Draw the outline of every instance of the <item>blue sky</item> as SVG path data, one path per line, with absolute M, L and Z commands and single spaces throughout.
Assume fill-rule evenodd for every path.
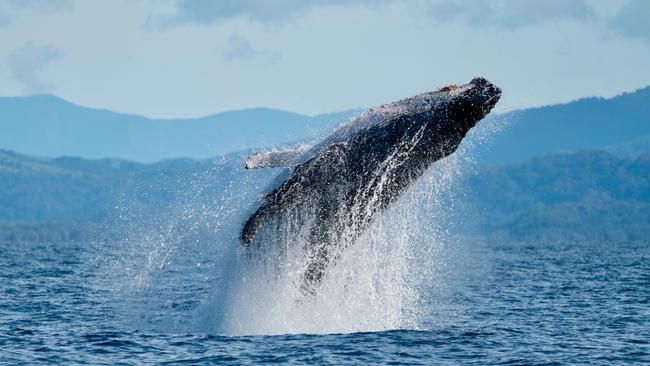
M 103 0 L 0 0 L 0 95 L 7 96 L 52 93 L 79 104 L 154 117 L 188 117 L 241 108 L 264 106 L 312 114 L 376 105 L 454 82 L 466 82 L 476 75 L 484 75 L 505 89 L 499 109 L 506 110 L 555 103 L 593 95 L 610 96 L 650 84 L 650 0 L 495 0 L 491 1 L 457 0 L 346 0 Z

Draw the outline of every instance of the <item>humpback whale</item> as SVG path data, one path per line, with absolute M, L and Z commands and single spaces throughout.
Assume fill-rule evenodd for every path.
M 484 78 L 478 76 L 465 85 L 448 85 L 436 91 L 424 93 L 371 109 L 342 125 L 322 141 L 310 147 L 300 146 L 292 150 L 261 152 L 250 156 L 244 165 L 248 169 L 275 167 L 289 167 L 276 180 L 259 206 L 245 223 L 241 235 L 242 244 L 249 246 L 254 242 L 258 232 L 271 221 L 306 211 L 310 213 L 303 225 L 308 225 L 304 240 L 307 259 L 301 289 L 308 293 L 313 293 L 326 274 L 326 270 L 335 260 L 338 253 L 362 234 L 379 214 L 399 198 L 434 162 L 455 152 L 462 140 L 471 128 L 489 113 L 501 96 L 501 90 Z

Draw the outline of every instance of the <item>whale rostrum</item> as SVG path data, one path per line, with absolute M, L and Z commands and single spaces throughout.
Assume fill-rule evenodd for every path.
M 303 277 L 302 289 L 312 294 L 326 274 L 326 269 L 332 264 L 341 245 L 347 245 L 354 241 L 382 211 L 402 195 L 434 162 L 455 152 L 468 131 L 491 111 L 501 96 L 501 90 L 484 78 L 478 77 L 463 85 L 450 85 L 435 91 L 421 94 L 371 109 L 345 123 L 323 140 L 311 147 L 300 146 L 295 149 L 254 154 L 246 161 L 245 168 L 286 167 L 291 169 L 281 175 L 259 206 L 245 223 L 241 235 L 242 243 L 247 246 L 254 242 L 258 231 L 271 221 L 288 213 L 304 208 L 310 212 L 311 218 L 305 239 L 308 261 Z

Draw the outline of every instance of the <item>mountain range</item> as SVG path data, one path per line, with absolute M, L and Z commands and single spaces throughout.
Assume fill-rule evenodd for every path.
M 542 155 L 583 150 L 603 150 L 622 155 L 637 155 L 650 149 L 650 86 L 630 93 L 625 93 L 609 99 L 599 98 L 587 98 L 568 103 L 516 111 L 492 117 L 501 121 L 506 125 L 500 133 L 494 134 L 494 142 L 480 153 L 482 161 L 489 163 L 504 163 L 522 161 Z
M 200 118 L 159 120 L 105 110 L 82 107 L 50 95 L 24 97 L 0 97 L 0 148 L 37 156 L 70 156 L 90 159 L 109 158 L 118 158 L 144 162 L 149 162 L 182 157 L 201 159 L 252 148 L 264 148 L 311 139 L 356 112 L 343 112 L 312 117 L 268 108 L 258 108 L 226 112 Z
M 361 111 L 350 111 L 318 116 L 309 116 L 263 108 L 234 111 L 196 119 L 158 120 L 77 106 L 54 96 L 0 98 L 0 242 L 10 240 L 25 241 L 94 240 L 101 236 L 145 232 L 149 235 L 174 235 L 193 240 L 203 240 L 214 235 L 216 226 L 229 219 L 231 227 L 236 227 L 277 172 L 272 169 L 245 171 L 241 165 L 250 150 L 276 147 L 315 138 Z M 475 130 L 487 136 L 488 144 L 479 138 L 471 151 L 478 161 L 476 168 L 465 172 L 449 198 L 459 233 L 468 236 L 486 236 L 496 240 L 600 240 L 624 242 L 647 239 L 650 233 L 650 87 L 608 99 L 588 98 L 569 103 L 492 115 Z
M 44 95 L 25 97 L 0 97 L 0 148 L 35 156 L 69 156 L 89 159 L 118 158 L 142 162 L 150 162 L 176 158 L 202 159 L 245 150 L 271 148 L 313 139 L 360 112 L 355 110 L 316 116 L 310 116 L 266 108 L 249 109 L 221 113 L 200 118 L 159 120 L 78 106 L 54 96 Z M 650 87 L 607 99 L 601 98 L 587 98 L 564 104 L 521 110 L 489 116 L 486 122 L 505 126 L 501 131 L 490 136 L 490 143 L 478 147 L 477 154 L 478 160 L 492 165 L 523 161 L 541 155 L 580 150 L 603 150 L 626 156 L 633 156 L 650 149 Z

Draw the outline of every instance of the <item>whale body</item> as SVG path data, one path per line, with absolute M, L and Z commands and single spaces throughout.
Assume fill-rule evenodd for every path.
M 254 242 L 259 231 L 271 221 L 309 211 L 309 219 L 303 222 L 308 226 L 304 240 L 307 260 L 301 288 L 309 293 L 313 293 L 342 248 L 357 239 L 380 213 L 399 198 L 434 162 L 455 152 L 467 132 L 489 113 L 500 98 L 501 90 L 485 79 L 479 77 L 464 85 L 450 85 L 435 91 L 421 94 L 372 109 L 345 123 L 322 141 L 311 147 L 300 146 L 292 150 L 256 153 L 247 159 L 245 168 L 290 167 L 276 181 L 259 206 L 245 223 L 241 235 L 242 244 L 249 246 Z

